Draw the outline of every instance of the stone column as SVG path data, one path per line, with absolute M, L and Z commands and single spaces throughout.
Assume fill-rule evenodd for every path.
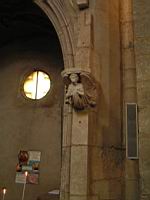
M 89 134 L 89 126 L 88 128 L 89 120 L 89 116 L 88 112 L 84 111 L 79 112 L 73 111 L 72 136 L 71 158 L 71 165 L 70 186 L 70 200 L 87 200 L 89 195 L 89 184 L 88 186 L 89 178 L 88 172 L 89 166 L 88 159 L 89 159 L 88 155 L 89 145 L 88 147 L 89 142 L 88 140 Z M 78 21 L 78 27 L 79 31 L 78 35 L 76 52 L 75 57 L 75 66 L 83 70 L 87 71 L 91 71 L 90 67 L 91 57 L 90 58 L 91 52 L 91 23 L 92 25 L 91 16 L 89 10 L 83 10 L 79 12 Z M 85 4 L 88 2 L 86 0 Z
M 72 125 L 72 107 L 69 105 L 64 104 L 63 115 L 63 128 L 62 145 L 62 159 L 61 176 L 61 180 L 60 195 L 60 199 L 63 200 L 69 200 L 70 196 L 70 167 L 71 149 L 71 143 Z
M 65 103 L 69 105 L 72 111 L 72 120 L 67 122 L 71 124 L 71 128 L 69 124 L 69 129 L 64 129 L 67 140 L 63 140 L 64 145 L 68 139 L 68 143 L 70 146 L 67 155 L 69 155 L 68 159 L 65 163 L 65 168 L 63 172 L 63 176 L 68 176 L 68 172 L 70 172 L 69 179 L 67 182 L 69 191 L 69 200 L 87 200 L 89 197 L 89 172 L 88 174 L 89 166 L 89 110 L 96 106 L 96 86 L 93 78 L 90 73 L 82 70 L 83 69 L 71 68 L 73 69 L 64 70 L 62 73 L 64 80 L 66 88 Z M 67 162 L 69 164 L 67 167 Z M 62 187 L 64 184 L 62 182 Z
M 71 149 L 71 158 L 70 185 L 70 200 L 87 200 L 87 197 L 89 193 L 88 190 L 89 190 L 88 181 L 88 113 L 86 112 L 79 112 L 73 111 L 72 131 L 72 135 L 71 144 L 72 142 Z
M 124 139 L 125 137 L 126 133 L 125 118 L 125 104 L 128 103 L 135 103 L 137 102 L 136 81 L 136 72 L 135 59 L 134 50 L 133 29 L 133 23 L 132 4 L 132 0 L 120 0 L 121 8 L 121 27 L 122 47 L 122 57 L 123 77 L 123 96 L 124 120 Z M 139 189 L 138 180 L 139 176 L 138 165 L 138 160 L 130 160 L 126 157 L 125 164 L 125 199 L 128 200 L 137 200 L 139 196 Z M 124 140 L 124 147 L 126 141 Z
M 68 151 L 65 147 L 65 153 L 67 151 L 67 156 L 63 155 L 66 159 L 64 163 L 64 167 L 62 169 L 62 184 L 61 188 L 63 189 L 63 186 L 68 194 L 67 198 L 63 197 L 63 191 L 60 199 L 79 200 L 87 200 L 89 197 L 89 172 L 88 174 L 89 166 L 89 110 L 96 105 L 96 89 L 95 85 L 94 80 L 90 73 L 91 69 L 90 63 L 91 59 L 91 24 L 92 22 L 90 13 L 88 9 L 84 9 L 82 8 L 87 8 L 88 4 L 88 1 L 77 1 L 79 8 L 83 7 L 81 8 L 84 10 L 80 10 L 78 16 L 78 31 L 76 47 L 74 58 L 75 60 L 75 68 L 71 68 L 65 69 L 62 73 L 63 78 L 65 83 L 66 93 L 65 104 L 69 104 L 65 107 L 69 106 L 71 113 L 71 118 L 65 118 L 66 122 L 63 123 L 68 124 L 69 128 L 68 129 L 64 128 L 64 137 L 68 138 Z M 67 183 L 63 184 L 63 176 L 67 176 Z M 64 139 L 63 147 L 66 143 Z M 76 83 L 74 83 L 74 78 L 76 79 Z M 66 178 L 64 178 L 64 182 L 66 182 Z

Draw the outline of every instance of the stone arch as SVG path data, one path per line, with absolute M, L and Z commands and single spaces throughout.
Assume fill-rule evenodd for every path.
M 64 63 L 64 68 L 70 68 L 75 67 L 74 60 L 74 51 L 73 36 L 72 31 L 64 13 L 63 8 L 63 3 L 59 0 L 50 0 L 44 1 L 38 0 L 34 0 L 34 1 L 45 13 L 50 20 L 54 27 L 58 36 L 59 40 L 61 45 Z
M 62 0 L 47 0 L 43 1 L 39 0 L 34 0 L 35 4 L 36 4 L 42 9 L 53 25 L 59 39 L 63 56 L 64 65 L 64 69 L 75 68 L 75 48 L 74 41 L 73 32 L 68 21 L 66 16 L 64 12 L 64 4 Z M 64 104 L 63 115 L 63 130 L 62 136 L 63 134 L 62 151 L 62 161 L 61 174 L 60 195 L 60 200 L 69 200 L 70 196 L 70 173 L 71 145 L 71 141 L 72 119 L 73 114 L 71 108 L 68 104 Z

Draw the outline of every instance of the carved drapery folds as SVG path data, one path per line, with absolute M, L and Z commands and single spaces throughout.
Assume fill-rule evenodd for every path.
M 65 84 L 65 103 L 68 104 L 72 105 L 73 107 L 76 111 L 83 110 L 88 109 L 86 108 L 94 107 L 96 104 L 96 99 L 97 95 L 96 88 L 96 84 L 94 79 L 89 72 L 84 71 L 80 69 L 76 69 L 75 68 L 71 69 L 65 70 L 62 72 L 62 76 Z

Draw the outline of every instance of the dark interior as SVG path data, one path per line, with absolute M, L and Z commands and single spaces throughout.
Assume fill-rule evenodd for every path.
M 40 8 L 31 0 L 1 0 L 0 3 L 0 36 L 1 34 L 0 41 L 0 47 L 4 46 L 13 42 L 16 40 L 18 41 L 30 38 L 50 36 L 54 41 L 58 40 L 57 35 L 53 27 L 53 26 L 48 18 Z

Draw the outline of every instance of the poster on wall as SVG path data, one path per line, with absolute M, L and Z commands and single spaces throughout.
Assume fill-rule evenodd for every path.
M 16 177 L 15 182 L 18 183 L 23 183 L 24 185 L 25 181 L 27 184 L 38 184 L 39 180 L 39 168 L 41 156 L 41 152 L 39 151 L 28 151 L 20 150 L 19 154 L 18 155 L 18 162 L 16 166 Z M 25 175 L 25 171 L 29 172 L 28 173 L 27 178 Z

